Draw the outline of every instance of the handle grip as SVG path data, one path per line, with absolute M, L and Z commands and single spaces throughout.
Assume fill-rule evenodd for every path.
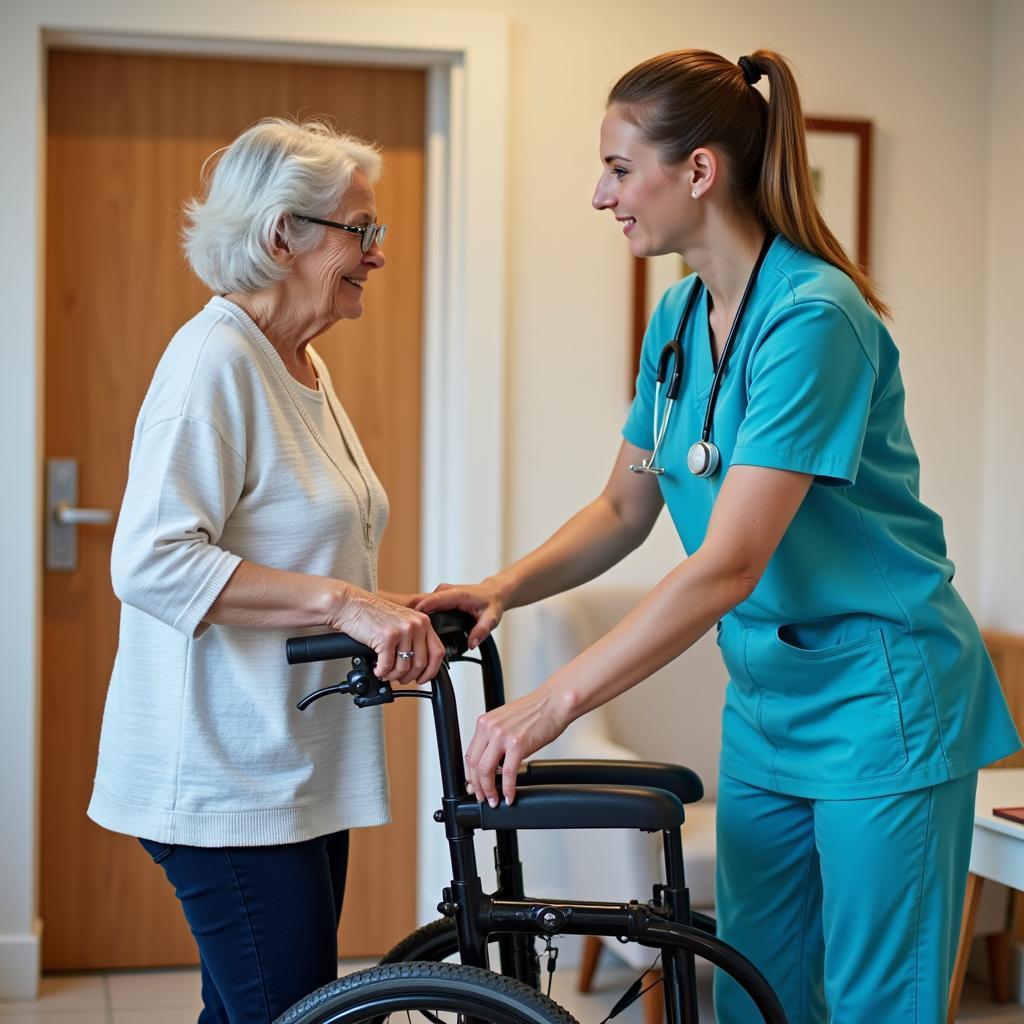
M 330 633 L 310 636 L 290 638 L 286 642 L 286 655 L 288 663 L 292 665 L 335 659 L 359 657 L 375 661 L 376 653 L 369 647 L 342 633 Z
M 366 659 L 368 664 L 375 664 L 377 655 L 371 648 L 342 633 L 327 633 L 303 637 L 290 638 L 286 642 L 286 655 L 288 663 L 293 665 L 305 663 L 337 659 L 359 657 Z M 430 617 L 432 627 L 445 645 L 449 656 L 456 657 L 466 653 L 469 633 L 475 624 L 474 618 L 466 613 L 452 610 L 433 613 Z

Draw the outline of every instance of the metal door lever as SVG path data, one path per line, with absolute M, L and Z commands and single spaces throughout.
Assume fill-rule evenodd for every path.
M 92 524 L 99 525 L 106 524 L 112 521 L 113 515 L 112 510 L 99 508 L 87 508 L 73 507 L 62 501 L 54 507 L 54 518 L 58 524 L 68 526 L 73 525 Z
M 46 471 L 46 569 L 53 571 L 72 571 L 77 568 L 77 528 L 81 525 L 104 525 L 113 521 L 113 513 L 110 509 L 77 507 L 78 493 L 78 469 L 77 460 L 53 458 L 47 460 Z

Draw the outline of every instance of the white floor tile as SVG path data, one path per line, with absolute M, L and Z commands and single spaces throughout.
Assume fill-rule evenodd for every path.
M 0 1019 L 6 1024 L 109 1024 L 110 1019 L 106 1010 L 97 1011 L 77 1010 L 53 1012 L 38 1010 L 40 1011 L 21 1011 L 9 1015 L 0 1013 Z M 195 1024 L 194 1018 L 189 1024 Z
M 112 1024 L 196 1024 L 199 1009 L 169 1008 L 153 1010 L 133 1010 L 115 1011 L 112 1015 Z
M 597 975 L 591 993 L 584 994 L 577 991 L 577 970 L 558 970 L 555 974 L 550 996 L 583 1024 L 603 1020 L 623 993 L 640 973 L 621 966 L 603 963 Z M 713 1024 L 711 985 L 713 972 L 710 966 L 698 963 L 697 970 L 698 1000 L 702 1024 Z M 616 1024 L 642 1024 L 644 1018 L 642 997 L 636 1001 L 615 1018 Z M 543 984 L 546 992 L 547 982 L 546 975 Z
M 58 976 L 43 979 L 40 1000 L 29 1003 L 0 1002 L 0 1024 L 195 1024 L 201 1003 L 197 970 L 163 970 L 159 971 L 113 973 L 105 977 L 100 975 Z M 593 992 L 584 995 L 576 991 L 577 972 L 570 968 L 556 971 L 551 994 L 578 1020 L 587 1024 L 603 1019 L 637 973 L 610 963 L 601 965 Z M 959 1024 L 1024 1024 L 1024 1008 L 1018 1004 L 997 1007 L 989 1001 L 985 987 L 968 980 L 958 1020 Z M 698 964 L 698 987 L 702 1024 L 714 1024 L 711 1003 L 711 968 Z M 643 1024 L 643 1001 L 637 1001 L 616 1018 L 616 1024 Z M 374 966 L 374 960 L 347 960 L 339 962 L 339 976 Z M 112 1010 L 107 1009 L 108 991 Z
M 338 976 L 341 977 L 347 975 L 376 966 L 379 961 L 375 959 L 344 959 L 338 961 Z
M 994 1004 L 990 1001 L 986 987 L 969 979 L 966 983 L 957 1020 L 958 1024 L 1024 1024 L 1024 1007 L 1017 1003 L 1001 1005 Z
M 134 1010 L 161 1009 L 184 1009 L 196 1011 L 202 1007 L 200 973 L 198 969 L 163 969 L 156 971 L 131 971 L 111 973 L 108 977 L 111 1008 L 116 1012 Z
M 41 979 L 39 998 L 33 1001 L 0 1001 L 0 1016 L 6 1024 L 10 1024 L 8 1017 L 13 1014 L 34 1013 L 50 1013 L 74 1011 L 107 1011 L 107 999 L 103 976 L 94 974 L 84 975 L 60 975 Z

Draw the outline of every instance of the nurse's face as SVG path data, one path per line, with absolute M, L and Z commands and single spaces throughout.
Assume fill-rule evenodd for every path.
M 629 241 L 630 249 L 634 256 L 645 257 L 680 251 L 694 219 L 686 162 L 673 166 L 660 163 L 657 149 L 644 140 L 639 128 L 622 117 L 617 106 L 612 105 L 606 113 L 601 126 L 600 152 L 603 169 L 592 200 L 594 208 L 611 210 Z

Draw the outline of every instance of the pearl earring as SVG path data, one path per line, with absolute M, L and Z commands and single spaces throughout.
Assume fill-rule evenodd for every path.
M 691 192 L 692 198 L 697 199 L 698 197 L 698 192 L 695 190 Z

